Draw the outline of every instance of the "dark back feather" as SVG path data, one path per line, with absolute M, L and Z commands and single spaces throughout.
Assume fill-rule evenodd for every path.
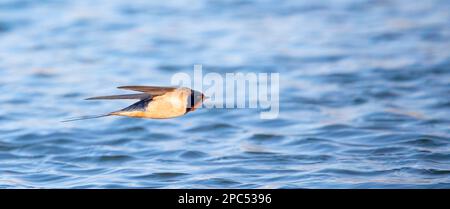
M 149 103 L 153 99 L 149 98 L 146 98 L 127 107 L 119 111 L 120 112 L 127 112 L 138 111 L 142 111 L 142 112 L 146 111 L 146 109 Z

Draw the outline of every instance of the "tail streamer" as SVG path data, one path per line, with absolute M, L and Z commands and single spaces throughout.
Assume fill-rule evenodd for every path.
M 83 120 L 93 119 L 105 117 L 111 116 L 113 114 L 108 113 L 110 114 L 97 115 L 83 116 L 74 118 L 70 118 L 66 120 L 60 121 L 63 122 L 69 122 Z

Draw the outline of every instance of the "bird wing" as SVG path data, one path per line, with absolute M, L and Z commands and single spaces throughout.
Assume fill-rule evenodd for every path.
M 131 94 L 121 95 L 103 96 L 87 98 L 86 100 L 93 100 L 110 99 L 134 99 L 141 100 L 146 99 L 151 97 L 152 96 L 146 93 L 142 93 L 138 94 Z
M 149 94 L 153 96 L 159 96 L 165 94 L 165 93 L 173 91 L 177 89 L 176 87 L 166 87 L 148 86 L 122 86 L 117 88 L 122 89 L 123 89 L 135 91 L 142 92 Z
M 151 98 L 148 98 L 141 100 L 119 111 L 118 111 L 112 113 L 125 112 L 140 111 L 145 112 L 147 108 L 148 104 L 153 100 Z

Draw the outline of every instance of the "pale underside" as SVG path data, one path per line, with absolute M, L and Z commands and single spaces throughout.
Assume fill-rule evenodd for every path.
M 178 117 L 184 115 L 186 112 L 187 104 L 187 100 L 190 95 L 190 89 L 184 88 L 180 88 L 170 92 L 168 92 L 162 95 L 153 97 L 151 100 L 143 110 L 138 110 L 128 111 L 124 110 L 111 113 L 111 115 L 127 116 L 129 117 L 146 118 L 161 119 Z

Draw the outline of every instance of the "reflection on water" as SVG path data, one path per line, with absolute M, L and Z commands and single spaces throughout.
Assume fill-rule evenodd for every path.
M 134 187 L 157 188 L 444 188 L 450 188 L 450 30 L 448 26 L 450 3 L 443 0 L 411 2 L 405 0 L 367 1 L 356 0 L 309 2 L 268 0 L 264 1 L 166 1 L 162 3 L 143 1 L 68 1 L 7 0 L 0 3 L 0 107 L 0 188 L 115 188 Z M 120 92 L 113 87 L 124 85 L 167 85 L 172 74 L 182 71 L 191 71 L 194 64 L 203 64 L 205 72 L 279 72 L 281 81 L 280 116 L 277 120 L 261 120 L 256 109 L 236 109 L 200 110 L 181 118 L 166 120 L 144 120 L 125 118 L 109 118 L 73 123 L 59 123 L 63 119 L 79 115 L 108 112 L 125 106 L 129 102 L 87 102 L 82 98 Z

